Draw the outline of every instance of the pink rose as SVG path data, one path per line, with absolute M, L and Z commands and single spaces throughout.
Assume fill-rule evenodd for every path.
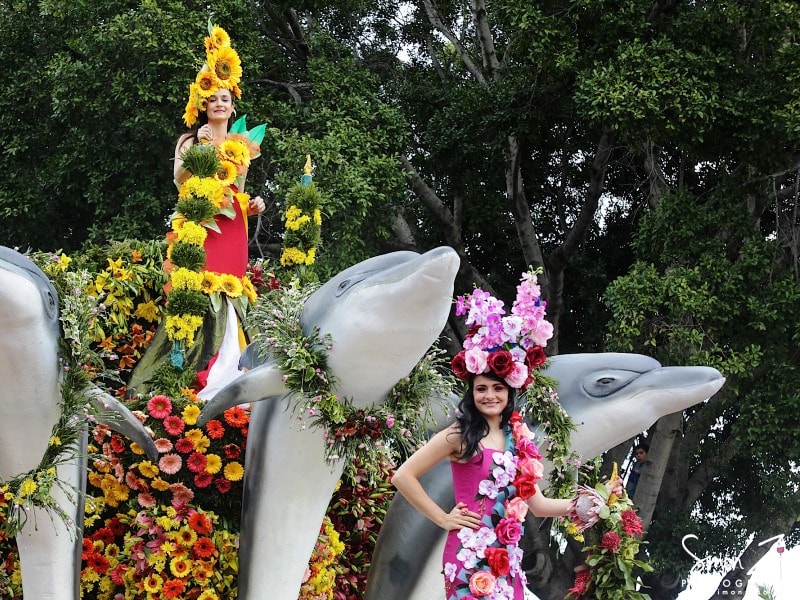
M 542 458 L 535 443 L 529 438 L 521 438 L 516 444 L 516 446 L 520 459 L 534 459 L 538 461 Z
M 504 349 L 500 349 L 490 353 L 487 359 L 487 363 L 490 369 L 501 378 L 505 378 L 513 372 L 514 364 L 514 360 L 510 352 Z
M 507 550 L 503 548 L 490 547 L 485 550 L 485 556 L 489 565 L 492 574 L 497 577 L 508 575 L 510 571 L 510 563 Z
M 465 364 L 469 373 L 476 374 L 482 374 L 488 370 L 487 359 L 488 353 L 478 348 L 471 348 L 465 352 Z
M 504 378 L 506 382 L 510 387 L 518 389 L 523 386 L 528 378 L 528 370 L 526 366 L 519 362 L 514 362 L 512 372 Z
M 472 574 L 469 581 L 469 588 L 471 593 L 476 596 L 488 596 L 493 592 L 496 584 L 496 577 L 489 572 L 490 571 L 480 570 Z
M 528 511 L 528 505 L 522 498 L 515 496 L 506 502 L 505 506 L 506 512 L 506 516 L 523 523 Z
M 543 464 L 539 461 L 534 459 L 524 459 L 519 461 L 518 466 L 518 473 L 527 478 L 533 479 L 537 481 L 542 478 L 544 470 Z
M 495 528 L 495 533 L 500 543 L 506 545 L 519 543 L 522 533 L 522 526 L 520 522 L 514 519 L 508 518 L 504 518 L 498 522 Z

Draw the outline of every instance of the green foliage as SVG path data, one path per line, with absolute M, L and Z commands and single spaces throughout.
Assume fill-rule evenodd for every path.
M 173 246 L 170 254 L 171 260 L 176 267 L 182 267 L 191 270 L 198 270 L 205 266 L 206 259 L 205 252 L 202 247 L 195 244 L 180 242 L 176 242 Z
M 181 156 L 184 168 L 193 175 L 201 178 L 212 177 L 217 174 L 220 167 L 220 163 L 215 146 L 211 144 L 192 144 Z

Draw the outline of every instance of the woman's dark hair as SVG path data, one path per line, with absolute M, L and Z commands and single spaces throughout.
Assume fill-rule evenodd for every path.
M 473 390 L 475 376 L 470 376 L 467 389 L 458 405 L 459 416 L 457 416 L 456 421 L 460 430 L 462 439 L 462 452 L 456 457 L 460 459 L 471 458 L 477 454 L 480 442 L 489 432 L 489 425 L 485 418 L 478 410 L 475 404 Z M 501 415 L 501 429 L 508 424 L 515 406 L 517 390 L 509 386 L 501 377 L 490 371 L 490 372 L 482 374 L 486 377 L 503 384 L 508 390 L 508 402 Z

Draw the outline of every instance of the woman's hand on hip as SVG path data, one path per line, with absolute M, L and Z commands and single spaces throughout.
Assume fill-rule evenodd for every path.
M 441 527 L 447 531 L 454 530 L 458 530 L 466 527 L 472 529 L 478 529 L 481 525 L 481 519 L 480 514 L 470 511 L 464 502 L 459 502 L 447 515 Z

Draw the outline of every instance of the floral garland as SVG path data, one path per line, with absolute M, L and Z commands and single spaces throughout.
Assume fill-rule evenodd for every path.
M 446 563 L 444 567 L 445 578 L 454 588 L 455 597 L 473 600 L 477 597 L 489 597 L 495 600 L 513 600 L 515 596 L 512 580 L 517 579 L 526 587 L 526 577 L 521 565 L 523 552 L 517 545 L 524 532 L 524 520 L 528 510 L 526 501 L 536 493 L 536 483 L 542 478 L 544 469 L 539 452 L 533 441 L 533 435 L 528 429 L 519 413 L 514 411 L 506 430 L 506 450 L 492 453 L 493 468 L 488 478 L 480 482 L 476 499 L 482 502 L 489 500 L 494 501 L 490 515 L 484 515 L 481 528 L 477 529 L 463 528 L 457 533 L 460 543 L 458 555 L 464 566 L 459 570 L 455 563 Z
M 92 279 L 87 271 L 69 271 L 71 259 L 64 254 L 33 253 L 29 257 L 51 280 L 59 296 L 60 319 L 63 333 L 60 343 L 60 359 L 62 371 L 61 392 L 61 414 L 52 431 L 47 448 L 38 466 L 32 470 L 0 483 L 1 512 L 0 524 L 6 536 L 13 537 L 27 522 L 29 506 L 42 508 L 63 520 L 70 529 L 76 525 L 71 518 L 50 494 L 54 487 L 60 487 L 68 497 L 73 498 L 79 492 L 58 478 L 57 467 L 74 459 L 84 424 L 94 418 L 87 405 L 83 391 L 94 378 L 114 379 L 116 375 L 98 366 L 103 364 L 102 358 L 93 347 L 91 333 L 100 310 L 97 298 L 86 293 Z
M 308 284 L 302 289 L 288 287 L 270 291 L 262 295 L 248 318 L 248 326 L 258 332 L 253 339 L 263 357 L 272 356 L 282 371 L 284 383 L 297 396 L 292 409 L 302 427 L 317 427 L 323 429 L 326 441 L 326 458 L 331 461 L 344 460 L 349 471 L 357 461 L 366 468 L 368 477 L 373 478 L 380 475 L 380 462 L 393 459 L 400 453 L 412 451 L 423 441 L 425 433 L 424 425 L 430 418 L 429 398 L 445 397 L 452 388 L 452 381 L 443 373 L 441 351 L 434 349 L 416 365 L 408 377 L 397 383 L 389 393 L 385 401 L 367 409 L 357 409 L 349 399 L 333 393 L 334 382 L 327 370 L 326 359 L 332 341 L 316 332 L 306 337 L 299 323 L 304 303 L 315 287 Z

